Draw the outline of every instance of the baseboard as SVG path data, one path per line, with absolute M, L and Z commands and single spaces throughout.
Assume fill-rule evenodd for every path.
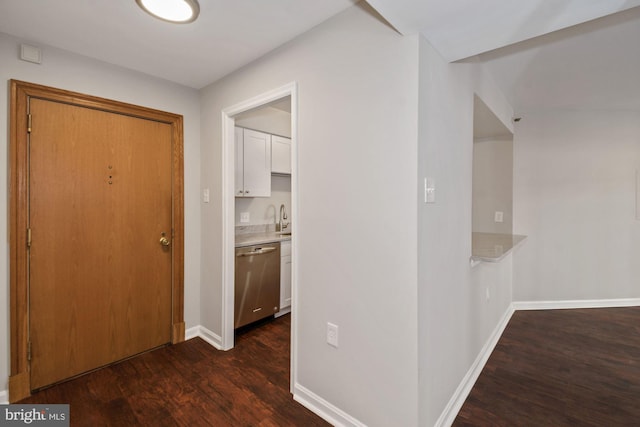
M 197 325 L 186 330 L 185 335 L 185 339 L 188 340 L 197 337 L 199 337 L 220 351 L 222 348 L 222 338 L 218 335 L 209 330 L 203 326 Z
M 523 301 L 513 302 L 514 310 L 538 310 L 561 309 L 599 308 L 631 307 L 636 306 L 640 306 L 640 299 L 634 298 L 629 299 L 610 299 L 588 300 L 573 300 L 551 301 Z
M 493 350 L 497 344 L 509 321 L 514 312 L 513 306 L 511 304 L 505 312 L 489 338 L 483 347 L 472 365 L 454 393 L 444 410 L 436 422 L 434 427 L 451 426 L 461 408 L 488 360 Z
M 366 427 L 365 425 L 304 387 L 298 384 L 294 385 L 294 400 L 295 400 L 330 423 L 335 426 L 356 427 Z M 222 349 L 222 341 L 221 337 L 202 326 L 198 325 L 187 329 L 185 333 L 185 339 L 188 340 L 196 337 L 200 337 L 218 350 Z
M 287 307 L 282 309 L 278 312 L 274 314 L 274 317 L 277 318 L 286 314 L 290 313 L 291 311 L 291 306 Z
M 328 402 L 319 396 L 299 384 L 294 384 L 294 400 L 301 404 L 334 426 L 341 427 L 366 427 L 366 425 Z
M 9 400 L 8 390 L 0 390 L 0 404 L 8 404 L 9 402 L 8 398 Z
M 607 308 L 640 306 L 640 299 L 633 298 L 629 299 L 574 300 L 554 301 L 523 301 L 513 302 L 505 313 L 489 339 L 454 393 L 435 425 L 437 427 L 450 426 L 464 403 L 502 334 L 514 312 L 520 310 L 578 309 L 583 308 Z
M 294 385 L 294 399 L 305 407 L 335 426 L 356 427 L 366 427 L 365 425 L 304 387 L 298 384 Z M 187 329 L 185 333 L 185 339 L 188 340 L 196 337 L 200 337 L 218 350 L 222 349 L 222 341 L 221 337 L 202 326 L 198 325 Z

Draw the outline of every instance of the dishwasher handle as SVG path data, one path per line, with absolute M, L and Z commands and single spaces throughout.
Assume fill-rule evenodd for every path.
M 268 253 L 275 251 L 278 247 L 265 247 L 263 248 L 257 248 L 254 250 L 250 252 L 242 252 L 237 254 L 237 257 L 245 257 L 249 256 L 260 255 Z

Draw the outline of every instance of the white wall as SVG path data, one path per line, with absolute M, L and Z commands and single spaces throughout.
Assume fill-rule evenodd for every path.
M 291 137 L 291 114 L 287 112 L 271 107 L 266 107 L 249 111 L 238 116 L 235 123 L 238 126 L 286 137 Z
M 403 37 L 373 16 L 368 6 L 354 6 L 258 61 L 202 91 L 202 159 L 203 185 L 212 189 L 212 203 L 203 207 L 203 291 L 203 326 L 221 334 L 222 218 L 221 110 L 294 81 L 298 82 L 299 106 L 298 138 L 299 202 L 294 268 L 298 273 L 297 304 L 298 384 L 369 426 L 417 426 L 416 190 L 417 126 L 417 37 Z M 339 349 L 326 345 L 326 322 L 340 326 Z
M 513 174 L 513 139 L 503 140 L 490 139 L 488 140 L 474 141 L 473 148 L 473 179 L 472 231 L 477 232 L 512 234 Z M 503 212 L 503 222 L 495 222 L 494 215 L 496 211 Z
M 511 255 L 498 264 L 482 264 L 474 268 L 468 266 L 471 253 L 473 118 L 474 93 L 478 94 L 504 124 L 511 130 L 512 109 L 480 64 L 468 63 L 447 64 L 426 40 L 420 38 L 420 86 L 418 171 L 420 183 L 426 177 L 434 177 L 436 185 L 436 203 L 430 204 L 418 203 L 418 219 L 419 389 L 420 425 L 431 426 L 437 421 L 456 389 L 507 310 L 511 301 Z M 485 293 L 488 287 L 491 298 L 486 302 Z M 422 199 L 421 187 L 416 195 Z
M 43 63 L 39 65 L 18 60 L 19 40 L 0 33 L 0 116 L 4 118 L 8 117 L 8 79 L 15 79 L 98 96 L 184 115 L 185 173 L 185 319 L 187 327 L 199 325 L 200 245 L 200 220 L 199 197 L 200 166 L 199 157 L 200 127 L 199 101 L 197 91 L 135 72 L 60 50 L 43 46 Z M 0 278 L 0 315 L 5 321 L 0 329 L 0 391 L 7 388 L 7 379 L 10 371 L 9 344 L 9 297 L 8 204 L 8 118 L 0 122 L 0 145 L 6 148 L 0 150 L 0 224 L 6 224 L 0 228 Z
M 514 258 L 514 301 L 528 301 L 633 298 L 640 298 L 640 221 L 635 218 L 636 206 L 635 174 L 640 168 L 640 112 L 578 111 L 549 111 L 541 113 L 527 113 L 516 126 L 514 156 L 514 233 L 527 235 L 528 239 Z

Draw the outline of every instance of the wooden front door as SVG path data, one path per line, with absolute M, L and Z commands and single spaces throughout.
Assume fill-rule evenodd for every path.
M 172 126 L 166 123 L 54 100 L 31 98 L 28 107 L 30 116 L 28 192 L 29 250 L 28 274 L 29 286 L 29 325 L 32 390 L 54 383 L 171 342 L 172 330 Z

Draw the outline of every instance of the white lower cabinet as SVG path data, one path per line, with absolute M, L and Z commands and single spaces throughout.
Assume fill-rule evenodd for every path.
M 281 315 L 290 312 L 292 291 L 291 290 L 292 275 L 291 252 L 291 241 L 281 241 L 281 258 L 280 281 L 280 312 L 276 315 Z

